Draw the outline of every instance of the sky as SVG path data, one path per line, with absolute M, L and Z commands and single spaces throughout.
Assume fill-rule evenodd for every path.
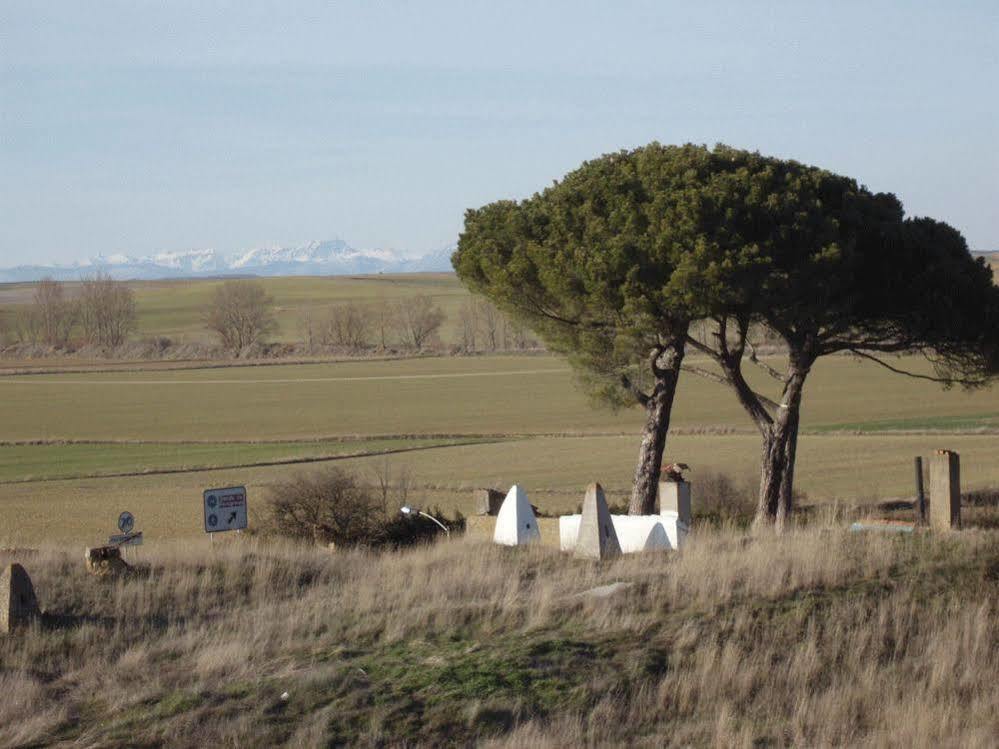
M 388 248 L 416 256 L 456 242 L 466 210 L 499 199 L 529 197 L 589 158 L 647 143 L 723 143 L 821 166 L 856 178 L 871 189 L 896 193 L 910 214 L 931 216 L 956 226 L 976 250 L 999 250 L 999 1 L 691 2 L 560 2 L 392 2 L 122 1 L 0 0 L 0 266 L 77 260 L 116 253 L 139 255 L 211 247 L 223 252 L 340 237 L 358 248 Z

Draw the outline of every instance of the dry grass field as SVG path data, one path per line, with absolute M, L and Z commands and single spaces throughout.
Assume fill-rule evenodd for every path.
M 999 534 L 974 529 L 954 536 L 851 534 L 839 523 L 816 522 L 779 538 L 703 528 L 681 554 L 638 555 L 603 564 L 577 561 L 546 548 L 510 549 L 458 541 L 397 553 L 329 552 L 245 540 L 202 550 L 166 543 L 142 549 L 143 571 L 128 580 L 102 580 L 87 575 L 78 551 L 51 549 L 24 560 L 47 614 L 44 622 L 0 642 L 0 745 L 5 746 L 429 746 L 480 743 L 495 747 L 638 746 L 805 746 L 992 747 L 999 732 L 994 696 L 999 653 Z M 604 599 L 583 592 L 618 581 L 632 586 Z

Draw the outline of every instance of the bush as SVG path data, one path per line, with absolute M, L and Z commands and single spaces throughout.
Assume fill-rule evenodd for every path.
M 692 483 L 691 509 L 695 521 L 717 524 L 730 523 L 740 526 L 748 526 L 754 518 L 757 497 L 756 488 L 751 481 L 745 481 L 740 485 L 727 474 L 707 470 L 698 475 Z
M 274 486 L 268 504 L 267 528 L 278 535 L 325 545 L 332 542 L 339 546 L 371 545 L 379 542 L 385 523 L 385 516 L 374 495 L 369 489 L 360 485 L 352 476 L 337 468 L 330 468 L 320 472 L 299 474 Z
M 440 528 L 432 521 L 422 516 L 410 517 L 405 516 L 400 513 L 386 520 L 383 534 L 382 543 L 393 548 L 400 548 L 412 546 L 423 543 L 430 543 L 438 539 L 443 533 Z M 460 512 L 456 512 L 455 517 L 449 519 L 438 506 L 432 509 L 423 510 L 449 528 L 451 535 L 463 533 L 465 528 L 465 518 Z
M 377 489 L 359 483 L 356 478 L 336 467 L 309 474 L 302 473 L 272 487 L 263 530 L 280 536 L 325 546 L 332 543 L 339 547 L 361 546 L 398 548 L 433 541 L 444 532 L 434 522 L 422 516 L 408 517 L 397 512 L 398 505 L 387 498 L 384 487 Z M 454 533 L 464 531 L 464 517 L 458 512 L 454 518 L 449 518 L 438 508 L 428 511 Z

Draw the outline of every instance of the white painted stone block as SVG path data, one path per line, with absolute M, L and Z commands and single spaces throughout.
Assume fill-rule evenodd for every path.
M 667 511 L 657 515 L 634 516 L 630 515 L 612 515 L 611 517 L 622 553 L 633 553 L 656 549 L 680 549 L 685 542 L 689 527 L 680 520 L 676 512 Z M 568 515 L 559 517 L 560 548 L 564 551 L 572 551 L 575 547 L 581 520 L 581 515 Z
M 528 500 L 526 492 L 518 485 L 514 485 L 509 491 L 500 508 L 497 516 L 494 534 L 494 542 L 499 544 L 512 546 L 540 542 L 540 532 L 531 506 Z

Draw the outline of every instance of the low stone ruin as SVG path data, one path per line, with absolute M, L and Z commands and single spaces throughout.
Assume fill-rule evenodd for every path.
M 25 569 L 20 564 L 14 563 L 6 566 L 0 574 L 0 634 L 8 634 L 20 627 L 26 626 L 41 616 L 33 585 Z

